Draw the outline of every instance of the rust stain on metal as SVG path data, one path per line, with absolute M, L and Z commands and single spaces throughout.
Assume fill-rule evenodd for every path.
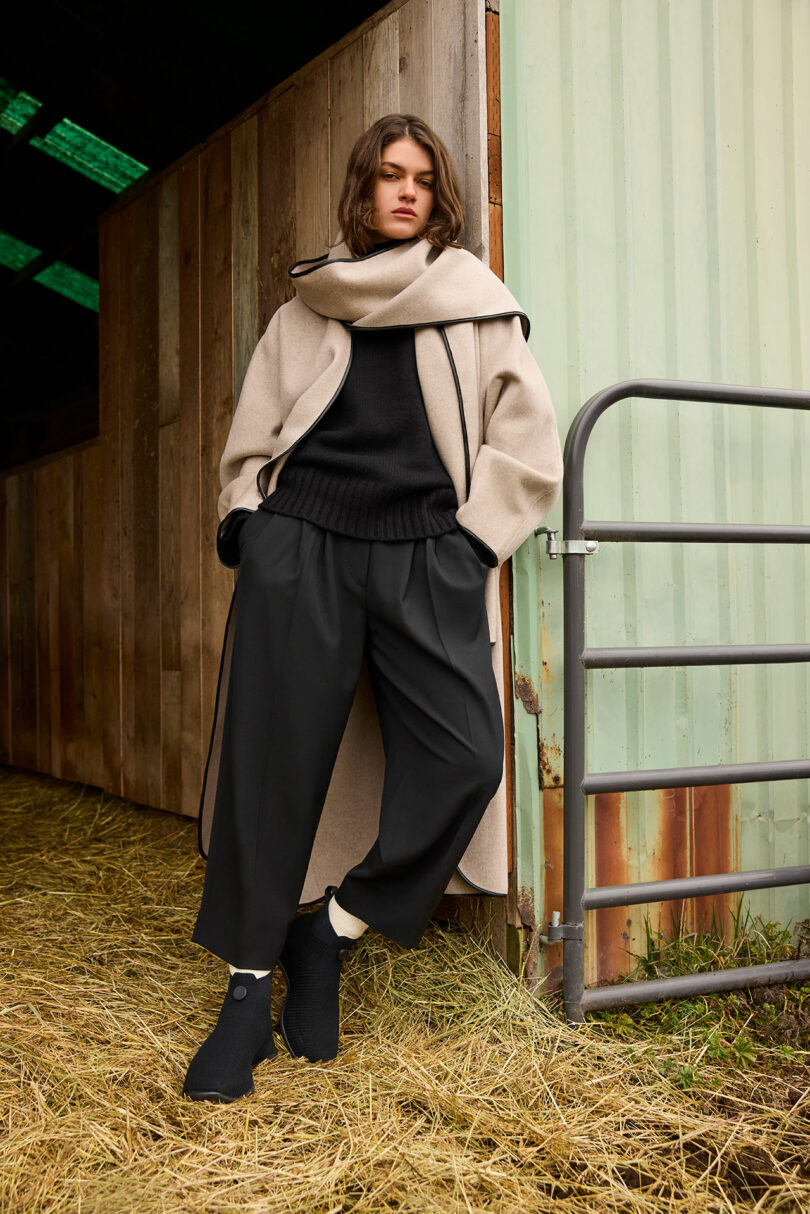
M 731 785 L 700 786 L 690 789 L 690 808 L 693 866 L 694 876 L 728 872 L 732 864 Z M 725 934 L 730 925 L 731 894 L 701 897 L 692 900 L 694 926 L 696 930 L 706 930 L 711 926 L 712 912 L 714 908 L 716 921 Z
M 626 795 L 622 793 L 596 794 L 594 801 L 595 886 L 622 884 L 628 883 L 629 855 L 626 827 Z M 630 958 L 627 951 L 631 943 L 631 925 L 626 907 L 604 908 L 593 914 L 594 929 L 596 981 L 614 980 L 627 971 Z
M 556 735 L 552 733 L 550 741 L 545 741 L 538 735 L 538 761 L 540 774 L 541 788 L 546 789 L 552 787 L 558 787 L 562 785 L 562 772 L 563 758 L 560 746 L 556 743 Z
M 543 880 L 543 913 L 545 925 L 550 922 L 553 911 L 563 912 L 563 839 L 564 805 L 563 789 L 559 787 L 543 788 L 543 861 L 544 865 Z M 543 973 L 548 976 L 562 965 L 563 944 L 544 946 L 542 960 Z
M 656 794 L 658 805 L 658 831 L 649 855 L 637 873 L 628 839 L 626 794 L 598 794 L 594 799 L 595 886 L 627 884 L 635 880 L 653 880 L 726 872 L 734 868 L 735 842 L 731 785 L 661 790 Z M 729 928 L 733 894 L 669 901 L 638 908 L 616 907 L 588 913 L 586 935 L 592 981 L 614 981 L 631 968 L 634 933 L 646 912 L 654 924 L 659 913 L 667 937 L 671 934 L 671 913 L 676 924 L 682 920 L 686 930 L 705 930 L 711 925 L 712 908 L 723 931 Z M 527 886 L 518 891 L 518 908 L 522 925 L 531 931 L 532 972 L 545 989 L 552 989 L 562 957 L 562 944 L 537 948 L 537 935 L 544 931 L 553 911 L 563 909 L 563 790 L 559 783 L 551 785 L 544 783 L 552 768 L 546 761 L 540 765 L 544 776 L 543 799 L 543 922 L 537 925 L 533 893 Z
M 663 880 L 681 877 L 728 872 L 734 867 L 735 837 L 731 809 L 731 785 L 665 790 L 656 793 L 659 807 L 659 829 L 649 861 L 649 879 Z M 670 937 L 680 928 L 687 931 L 706 930 L 710 927 L 713 907 L 716 920 L 725 934 L 730 924 L 731 894 L 660 902 L 649 908 L 651 920 L 659 912 L 665 937 Z
M 534 930 L 537 926 L 534 904 L 534 891 L 530 888 L 526 886 L 520 886 L 517 891 L 517 908 L 521 923 L 524 928 L 528 928 Z
M 538 715 L 540 711 L 539 699 L 532 680 L 529 676 L 515 671 L 514 680 L 515 694 L 521 701 L 528 714 Z
M 652 851 L 648 859 L 649 879 L 645 874 L 639 879 L 664 880 L 690 875 L 689 790 L 684 788 L 659 790 L 656 794 L 659 812 L 658 819 L 659 828 Z M 677 899 L 665 903 L 659 902 L 647 908 L 652 922 L 659 916 L 667 936 L 671 933 L 671 924 L 683 922 L 691 925 L 692 918 L 690 900 Z
M 539 977 L 538 972 L 541 962 L 541 945 L 539 937 L 544 928 L 537 921 L 534 906 L 534 890 L 529 886 L 520 886 L 516 892 L 516 905 L 521 926 L 528 933 L 525 954 L 523 960 L 523 975 L 529 989 L 536 992 Z

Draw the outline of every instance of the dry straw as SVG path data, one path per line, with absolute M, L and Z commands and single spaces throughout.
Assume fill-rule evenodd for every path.
M 380 1211 L 721 1211 L 810 1210 L 808 1087 L 805 1081 L 711 1065 L 682 1039 L 663 1038 L 652 1057 L 593 1023 L 579 1032 L 567 1029 L 554 1006 L 535 1001 L 481 940 L 432 925 L 418 949 L 406 951 L 369 932 L 347 962 L 343 990 L 342 1052 L 335 1062 L 317 1067 L 280 1053 L 255 1069 L 255 1095 L 229 1106 L 189 1102 L 180 1097 L 185 1066 L 215 1020 L 227 980 L 224 964 L 189 942 L 205 865 L 196 852 L 195 823 L 156 811 L 139 809 L 92 790 L 1 768 L 3 917 L 1 1210 L 19 1214 L 217 1213 Z M 707 1082 L 682 1092 L 655 1065 L 670 1055 L 699 1065 Z

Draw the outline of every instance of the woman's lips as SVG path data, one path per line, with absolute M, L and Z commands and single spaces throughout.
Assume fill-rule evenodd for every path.
M 411 211 L 407 210 L 396 210 L 392 213 L 395 215 L 398 215 L 402 217 L 407 217 L 411 218 L 415 217 L 415 213 Z

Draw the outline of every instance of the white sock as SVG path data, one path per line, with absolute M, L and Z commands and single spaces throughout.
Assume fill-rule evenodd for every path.
M 230 977 L 237 973 L 242 973 L 253 974 L 258 979 L 264 977 L 271 972 L 270 970 L 250 969 L 243 967 L 238 967 L 228 964 Z
M 328 904 L 328 914 L 330 923 L 337 935 L 356 939 L 360 937 L 367 928 L 368 924 L 343 909 L 337 902 L 333 893 Z

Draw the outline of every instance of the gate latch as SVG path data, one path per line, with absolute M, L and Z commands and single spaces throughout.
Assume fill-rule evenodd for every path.
M 546 551 L 550 558 L 554 559 L 559 556 L 576 555 L 593 555 L 599 550 L 599 541 L 592 539 L 564 540 L 557 541 L 557 529 L 550 529 L 542 526 L 535 529 L 535 534 L 540 535 L 545 533 L 547 537 Z
M 560 911 L 552 911 L 552 919 L 548 926 L 548 935 L 539 935 L 538 939 L 544 944 L 548 945 L 553 944 L 565 939 L 572 939 L 581 940 L 585 937 L 583 932 L 584 924 L 578 923 L 564 924 L 560 922 Z

